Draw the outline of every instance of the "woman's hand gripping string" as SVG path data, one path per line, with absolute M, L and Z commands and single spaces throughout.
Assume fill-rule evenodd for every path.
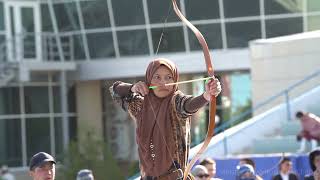
M 147 95 L 149 92 L 148 86 L 147 86 L 145 82 L 140 81 L 136 83 L 131 87 L 131 91 L 134 93 L 137 93 L 143 96 Z

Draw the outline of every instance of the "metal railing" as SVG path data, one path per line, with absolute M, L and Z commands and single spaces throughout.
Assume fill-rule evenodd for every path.
M 247 120 L 251 118 L 245 119 L 245 117 L 250 116 L 256 111 L 265 107 L 274 101 L 280 98 L 284 97 L 285 101 L 284 103 L 286 107 L 286 116 L 288 121 L 292 120 L 291 119 L 291 108 L 290 103 L 291 101 L 289 93 L 293 91 L 298 87 L 318 77 L 320 77 L 320 69 L 318 69 L 318 70 L 309 75 L 295 83 L 278 93 L 270 97 L 264 101 L 249 109 L 239 115 L 233 117 L 229 120 L 228 120 L 224 123 L 215 129 L 215 132 L 219 132 L 223 133 L 226 130 L 231 127 Z M 227 138 L 225 135 L 223 140 L 224 146 L 224 152 L 227 156 L 228 153 Z M 315 87 L 320 85 L 320 83 L 318 83 Z
M 0 44 L 0 62 L 18 62 L 22 60 L 30 58 L 35 59 L 37 55 L 36 47 L 41 45 L 41 52 L 42 56 L 38 58 L 42 61 L 60 61 L 58 49 L 58 45 L 56 41 L 54 33 L 43 33 L 39 34 L 31 33 L 25 33 L 23 34 L 17 35 L 13 38 L 7 39 Z M 71 61 L 75 61 L 75 41 L 73 35 L 63 35 L 65 36 L 60 36 L 62 43 L 63 54 L 66 60 Z M 36 43 L 36 36 L 41 36 L 41 43 L 39 44 Z

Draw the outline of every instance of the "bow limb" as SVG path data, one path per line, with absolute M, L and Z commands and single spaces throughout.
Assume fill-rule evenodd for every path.
M 210 108 L 209 123 L 206 137 L 200 149 L 187 166 L 184 171 L 184 178 L 182 179 L 186 180 L 187 176 L 195 162 L 197 161 L 206 149 L 212 138 L 214 134 L 215 123 L 216 107 L 216 100 L 215 96 L 211 96 L 210 104 Z M 207 69 L 207 72 L 210 77 L 214 77 L 214 72 L 212 64 L 211 56 L 206 42 L 203 36 L 199 30 L 185 18 L 185 17 L 180 11 L 176 2 L 176 0 L 172 0 L 173 7 L 175 12 L 177 15 L 181 20 L 183 22 L 193 31 L 202 47 L 205 60 Z

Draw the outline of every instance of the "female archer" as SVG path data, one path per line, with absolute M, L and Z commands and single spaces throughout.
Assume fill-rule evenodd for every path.
M 186 167 L 190 145 L 190 124 L 191 116 L 200 108 L 206 105 L 210 100 L 211 96 L 217 96 L 221 91 L 221 85 L 217 78 L 212 77 L 205 87 L 205 92 L 201 95 L 194 97 L 184 94 L 178 90 L 177 84 L 167 85 L 166 84 L 178 82 L 179 75 L 175 64 L 168 59 L 160 58 L 153 61 L 148 65 L 145 76 L 145 82 L 138 82 L 134 84 L 130 84 L 118 81 L 110 87 L 110 91 L 113 98 L 125 111 L 127 111 L 136 124 L 136 141 L 138 145 L 138 151 L 140 163 L 141 180 L 158 179 L 163 179 L 167 180 L 176 179 L 183 176 L 183 171 Z M 150 86 L 157 87 L 149 89 Z

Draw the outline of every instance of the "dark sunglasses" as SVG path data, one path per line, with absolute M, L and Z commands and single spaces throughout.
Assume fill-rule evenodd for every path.
M 202 178 L 204 177 L 207 178 L 209 177 L 209 174 L 199 174 L 201 175 L 197 175 L 197 177 Z

